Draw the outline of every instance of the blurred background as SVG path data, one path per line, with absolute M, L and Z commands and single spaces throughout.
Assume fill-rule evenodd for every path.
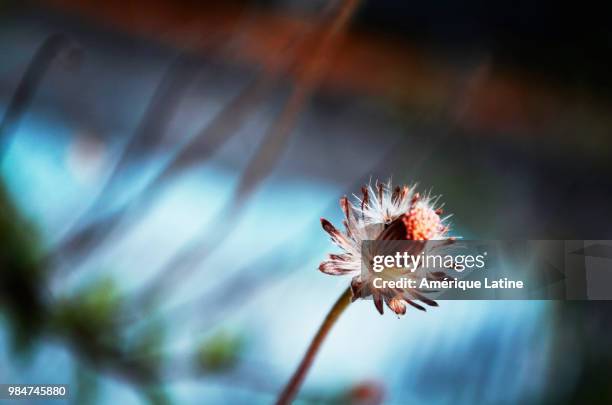
M 100 2 L 71 0 L 1 1 L 0 12 L 0 383 L 70 383 L 71 402 L 80 404 L 199 403 L 272 403 L 295 368 L 323 317 L 350 280 L 321 274 L 316 267 L 334 248 L 320 228 L 319 216 L 341 223 L 338 199 L 371 180 L 392 178 L 397 183 L 420 182 L 421 189 L 442 195 L 457 234 L 469 239 L 612 239 L 611 135 L 612 121 L 611 36 L 607 14 L 585 4 L 566 6 L 550 2 L 414 2 L 383 0 L 157 1 L 129 0 Z M 377 313 L 367 301 L 352 304 L 325 343 L 299 395 L 299 403 L 359 404 L 456 403 L 610 403 L 612 399 L 612 307 L 608 302 L 498 301 L 447 301 L 426 313 L 410 311 L 402 319 Z

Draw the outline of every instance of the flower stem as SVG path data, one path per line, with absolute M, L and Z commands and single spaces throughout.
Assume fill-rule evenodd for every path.
M 349 286 L 337 300 L 328 313 L 325 319 L 319 328 L 300 364 L 278 399 L 275 405 L 289 405 L 297 393 L 309 369 L 313 362 L 316 355 L 324 340 L 335 323 L 351 302 L 352 293 Z

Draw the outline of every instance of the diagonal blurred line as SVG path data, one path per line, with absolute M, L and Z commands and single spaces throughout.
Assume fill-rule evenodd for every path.
M 264 90 L 268 88 L 268 81 L 255 81 L 250 85 L 237 97 L 224 108 L 218 116 L 214 118 L 212 123 L 195 136 L 201 140 L 191 147 L 190 143 L 184 147 L 180 151 L 143 189 L 136 197 L 125 206 L 115 210 L 101 218 L 95 219 L 65 240 L 57 249 L 63 256 L 71 257 L 78 256 L 101 244 L 129 217 L 131 221 L 136 221 L 138 217 L 144 215 L 155 201 L 155 195 L 164 184 L 177 174 L 200 161 L 200 163 L 209 158 L 226 142 L 232 138 L 232 134 L 240 128 L 251 113 L 256 102 L 263 94 Z
M 314 54 L 299 76 L 294 90 L 276 122 L 272 126 L 247 166 L 231 201 L 204 230 L 201 235 L 196 237 L 186 248 L 181 250 L 164 265 L 155 280 L 145 286 L 137 301 L 141 305 L 150 306 L 171 282 L 179 280 L 183 281 L 196 270 L 198 264 L 221 245 L 230 235 L 239 219 L 239 213 L 262 181 L 268 176 L 279 161 L 286 146 L 291 133 L 297 123 L 297 119 L 309 96 L 316 88 L 339 33 L 346 28 L 358 5 L 358 0 L 343 0 L 335 13 L 323 21 L 321 31 L 316 33 L 317 42 Z
M 260 78 L 254 80 L 233 100 L 217 115 L 209 125 L 194 137 L 193 141 L 183 148 L 167 167 L 160 174 L 153 186 L 197 164 L 202 163 L 213 156 L 222 146 L 236 135 L 253 113 L 258 102 L 262 100 L 269 90 L 275 86 L 274 77 L 269 74 L 266 74 Z
M 79 256 L 102 244 L 123 221 L 129 215 L 133 223 L 139 216 L 143 215 L 154 202 L 155 196 L 159 189 L 175 175 L 205 161 L 227 142 L 235 136 L 240 128 L 244 125 L 257 106 L 258 102 L 277 84 L 276 74 L 280 71 L 290 69 L 290 66 L 280 66 L 275 69 L 265 69 L 264 74 L 254 80 L 235 98 L 201 131 L 180 146 L 178 151 L 146 185 L 135 198 L 125 206 L 115 210 L 101 218 L 96 218 L 68 236 L 61 245 L 56 248 L 56 253 L 68 257 Z M 303 39 L 309 31 L 307 29 L 288 41 L 281 53 L 292 55 L 294 45 Z M 290 57 L 284 58 L 290 62 Z
M 286 276 L 291 275 L 291 271 L 284 270 L 297 267 L 304 262 L 303 258 L 312 253 L 307 245 L 296 244 L 294 240 L 288 240 L 260 256 L 252 263 L 236 271 L 234 275 L 224 283 L 226 287 L 205 292 L 201 296 L 162 311 L 161 316 L 167 315 L 174 320 L 191 313 L 190 308 L 214 308 L 216 304 L 224 303 L 229 296 L 240 296 L 242 303 L 259 290 L 261 285 L 271 276 L 279 274 Z M 131 323 L 136 320 L 143 320 L 142 306 L 135 306 L 136 312 L 126 315 L 125 322 Z M 212 322 L 216 319 L 221 319 L 223 311 L 215 309 L 215 318 L 205 317 L 207 321 Z M 303 235 L 307 230 L 306 226 L 300 231 Z
M 167 69 L 152 98 L 137 130 L 128 142 L 98 195 L 91 206 L 81 218 L 84 220 L 98 210 L 104 202 L 107 193 L 115 186 L 116 182 L 133 159 L 143 156 L 146 152 L 160 148 L 168 125 L 178 106 L 180 100 L 197 74 L 196 64 L 189 55 L 182 54 Z
M 304 108 L 311 94 L 316 88 L 324 71 L 327 61 L 337 42 L 337 35 L 347 28 L 348 24 L 358 5 L 358 0 L 344 0 L 335 16 L 328 22 L 329 26 L 324 28 L 316 51 L 297 80 L 296 86 L 279 118 L 274 124 L 268 134 L 247 166 L 237 189 L 235 198 L 237 211 L 250 196 L 258 186 L 272 171 L 280 159 L 289 139 L 290 134 L 296 125 L 300 113 Z
M 195 150 L 202 152 L 202 147 L 187 147 L 192 140 L 188 140 L 187 145 L 183 144 L 176 157 L 170 159 L 169 163 L 156 175 L 135 198 L 135 204 L 129 204 L 106 214 L 101 218 L 95 218 L 91 221 L 84 223 L 87 217 L 91 216 L 89 212 L 79 216 L 76 221 L 76 229 L 69 229 L 51 253 L 44 259 L 48 265 L 60 255 L 69 257 L 82 254 L 102 244 L 111 232 L 116 229 L 122 220 L 134 205 L 144 205 L 147 198 L 152 198 L 156 188 L 173 170 L 178 171 L 175 166 L 180 166 L 175 161 L 187 153 L 187 162 L 183 162 L 185 167 L 195 163 L 191 151 Z M 170 104 L 174 98 L 177 105 L 180 97 L 181 86 L 177 86 L 176 93 L 177 97 L 164 98 L 154 96 L 151 103 L 147 114 L 144 118 L 133 142 L 126 147 L 138 150 L 139 133 L 145 135 L 151 128 L 162 140 L 164 135 L 163 129 L 172 116 L 172 111 L 166 111 L 160 107 L 161 103 Z M 161 92 L 165 82 L 169 81 L 174 73 L 180 80 L 183 58 L 188 71 L 189 55 L 185 51 L 166 72 L 156 92 L 157 96 Z M 129 164 L 129 150 L 126 150 L 98 195 L 97 200 L 103 199 L 106 189 L 111 187 L 112 177 L 119 171 L 122 160 Z M 236 23 L 236 31 L 242 32 L 240 27 L 249 25 L 253 23 L 247 12 L 248 8 L 244 8 L 245 17 Z M 236 118 L 231 114 L 240 114 L 240 107 L 232 102 L 223 118 Z M 221 143 L 219 137 L 211 136 L 212 144 L 209 149 L 213 152 L 217 143 Z M 251 103 L 243 99 L 248 97 L 239 97 L 238 103 Z M 218 42 L 226 43 L 228 38 L 218 38 Z M 213 124 L 212 132 L 217 133 L 219 128 Z M 89 209 L 91 213 L 95 212 L 94 203 Z M 158 98 L 157 107 L 153 104 Z M 182 83 L 187 86 L 187 80 Z M 205 129 L 203 136 L 207 134 Z
M 83 251 L 92 248 L 97 242 L 97 232 L 108 231 L 112 224 L 104 221 L 94 220 L 94 226 L 81 225 L 100 211 L 108 198 L 107 194 L 112 193 L 118 179 L 123 175 L 125 170 L 134 159 L 147 155 L 151 159 L 155 159 L 155 154 L 146 154 L 147 151 L 160 149 L 168 125 L 177 108 L 181 98 L 198 72 L 195 61 L 186 55 L 180 55 L 167 69 L 151 100 L 138 128 L 126 145 L 107 179 L 95 198 L 86 210 L 75 220 L 74 225 L 57 244 L 45 259 L 46 264 L 53 262 L 66 251 L 75 250 Z
M 45 39 L 33 56 L 10 101 L 0 124 L 0 161 L 3 161 L 7 148 L 10 143 L 11 137 L 17 129 L 19 122 L 29 107 L 45 75 L 54 61 L 65 51 L 75 49 L 74 44 L 69 38 L 62 34 L 53 34 Z

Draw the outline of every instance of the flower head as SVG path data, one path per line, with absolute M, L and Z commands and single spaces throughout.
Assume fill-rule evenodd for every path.
M 324 230 L 330 234 L 332 240 L 343 252 L 338 254 L 330 254 L 328 260 L 322 262 L 319 268 L 324 273 L 334 275 L 353 275 L 351 286 L 354 300 L 371 296 L 378 311 L 383 314 L 383 301 L 395 314 L 402 315 L 406 312 L 406 304 L 422 310 L 426 309 L 415 301 L 420 301 L 431 306 L 437 306 L 436 302 L 428 298 L 419 289 L 402 289 L 374 288 L 371 282 L 371 272 L 362 273 L 362 262 L 365 258 L 367 263 L 372 252 L 362 252 L 362 242 L 370 240 L 393 244 L 388 241 L 423 241 L 419 249 L 430 249 L 434 246 L 446 245 L 455 239 L 448 236 L 449 227 L 446 223 L 448 217 L 441 217 L 443 209 L 435 207 L 438 199 L 428 195 L 422 196 L 414 191 L 414 187 L 406 186 L 393 187 L 390 181 L 386 183 L 378 183 L 362 187 L 362 197 L 356 197 L 352 203 L 347 197 L 341 198 L 340 203 L 344 216 L 344 232 L 340 231 L 327 220 L 322 217 L 321 222 Z M 428 279 L 442 279 L 447 275 L 443 272 L 435 271 L 425 275 Z M 399 277 L 407 274 L 398 269 L 395 276 Z M 444 241 L 440 244 L 428 244 L 428 241 Z

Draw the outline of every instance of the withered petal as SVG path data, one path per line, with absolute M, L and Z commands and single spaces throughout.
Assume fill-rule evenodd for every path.
M 330 236 L 333 242 L 345 250 L 349 250 L 351 246 L 351 242 L 347 238 L 346 236 L 337 230 L 332 223 L 324 218 L 320 218 L 321 222 L 323 228 Z
M 331 222 L 324 218 L 320 218 L 321 224 L 324 230 L 332 236 L 334 236 L 339 233 L 338 232 Z
M 414 307 L 415 308 L 420 310 L 426 312 L 426 309 L 422 306 L 416 303 L 411 300 L 405 300 L 406 303 Z
M 383 302 L 382 297 L 379 295 L 375 295 L 373 298 L 374 304 L 376 308 L 381 315 L 383 315 L 384 311 Z
M 333 275 L 346 275 L 348 271 L 348 270 L 344 269 L 340 267 L 336 264 L 330 261 L 323 261 L 319 266 L 319 270 L 324 273 L 326 274 Z
M 348 199 L 347 196 L 343 196 L 340 200 L 340 205 L 343 212 L 347 220 L 350 218 L 350 204 Z
M 396 186 L 393 192 L 392 197 L 392 201 L 393 203 L 397 203 L 400 200 L 401 188 L 400 186 Z
M 368 189 L 366 186 L 362 186 L 361 190 L 363 195 L 362 201 L 361 204 L 361 208 L 362 210 L 369 205 L 369 196 Z
M 391 298 L 393 299 L 386 300 L 386 303 L 389 308 L 398 315 L 404 315 L 406 312 L 406 305 L 405 305 L 403 300 L 395 298 Z
M 433 307 L 437 307 L 438 303 L 435 301 L 423 295 L 416 291 L 413 290 L 409 293 L 419 300 L 424 303 L 428 305 Z

